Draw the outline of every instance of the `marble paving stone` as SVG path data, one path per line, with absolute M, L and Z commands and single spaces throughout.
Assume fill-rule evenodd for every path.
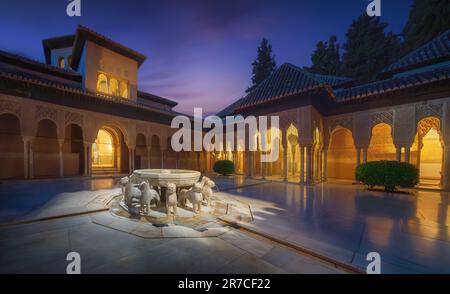
M 191 228 L 186 227 L 178 225 L 170 225 L 172 226 L 162 227 L 162 233 L 164 238 L 197 238 L 202 236 L 201 232 L 199 232 Z
M 131 233 L 138 236 L 145 238 L 162 238 L 163 236 L 161 227 L 156 227 L 150 224 L 141 224 L 135 228 Z
M 116 220 L 116 216 L 115 218 L 109 211 L 105 211 L 105 212 L 96 213 L 91 215 L 91 221 L 97 224 L 106 226 L 110 224 L 115 220 Z
M 106 225 L 109 228 L 115 229 L 123 232 L 130 233 L 136 229 L 140 226 L 140 223 L 137 221 L 128 219 L 116 218 L 113 222 Z
M 245 273 L 250 274 L 279 274 L 286 273 L 285 271 L 265 261 L 260 259 L 250 253 L 246 253 L 241 256 L 235 260 L 230 263 L 219 269 L 216 273 L 225 274 L 241 274 Z
M 313 257 L 306 257 L 295 253 L 291 250 L 286 248 L 274 247 L 261 258 L 265 261 L 287 272 L 295 274 L 337 274 L 342 273 L 342 271 L 329 264 L 318 260 Z
M 20 236 L 20 238 L 3 240 L 0 246 L 0 273 L 17 273 L 30 268 L 42 266 L 55 261 L 64 261 L 69 250 L 69 240 L 67 230 L 58 230 L 54 231 L 42 232 L 31 235 Z
M 236 231 L 237 230 L 232 230 L 218 237 L 235 246 L 240 248 L 259 257 L 264 255 L 273 248 L 273 245 L 269 242 L 256 239 L 249 236 Z

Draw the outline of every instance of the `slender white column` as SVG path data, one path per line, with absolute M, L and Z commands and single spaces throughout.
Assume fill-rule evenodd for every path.
M 363 163 L 367 163 L 367 157 L 368 157 L 367 155 L 368 151 L 367 147 L 364 147 L 362 151 L 363 151 Z
M 161 150 L 161 169 L 165 168 L 164 167 L 164 150 Z
M 308 145 L 304 148 L 306 148 L 306 182 L 307 184 L 311 184 L 312 182 L 312 170 L 311 165 L 312 161 L 311 158 L 312 152 L 311 148 L 312 149 L 310 145 Z
M 401 162 L 401 147 L 396 147 L 396 161 L 397 161 Z
M 447 189 L 450 188 L 450 146 L 445 145 L 443 149 L 444 150 L 443 155 L 443 164 L 442 168 L 443 178 L 443 187 Z
M 356 165 L 359 166 L 361 162 L 361 148 L 356 148 Z
M 24 144 L 23 149 L 23 153 L 24 165 L 23 169 L 24 173 L 24 178 L 27 179 L 28 179 L 29 175 L 29 143 L 30 139 L 28 138 L 23 137 L 23 142 Z
M 305 154 L 305 147 L 302 145 L 300 145 L 300 183 L 304 183 L 305 181 L 305 177 L 304 172 L 305 164 L 304 160 Z
M 147 168 L 149 168 L 150 170 L 151 166 L 151 147 L 148 147 L 147 150 Z
M 410 163 L 410 147 L 405 147 L 405 161 L 406 163 Z
M 89 174 L 89 167 L 88 156 L 89 154 L 88 149 L 88 145 L 90 145 L 86 142 L 83 143 L 84 152 L 83 150 L 84 164 L 84 176 L 88 176 Z
M 63 150 L 64 140 L 62 139 L 60 139 L 58 140 L 59 144 L 59 176 L 62 177 L 64 176 L 64 165 Z
M 86 153 L 87 157 L 87 174 L 88 176 L 92 176 L 92 143 L 87 143 Z
M 327 181 L 327 149 L 324 149 L 323 152 L 323 174 L 322 179 L 323 181 Z
M 134 159 L 133 152 L 133 147 L 129 147 L 129 171 L 130 175 L 132 173 L 134 169 L 133 168 Z
M 283 177 L 284 181 L 288 181 L 288 176 L 287 159 L 287 147 L 285 144 L 283 147 Z
M 34 145 L 34 140 L 30 140 L 29 145 L 29 178 L 32 179 L 34 178 L 34 149 L 33 151 Z

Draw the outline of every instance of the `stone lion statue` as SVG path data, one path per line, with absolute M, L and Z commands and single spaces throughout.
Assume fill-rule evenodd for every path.
M 202 191 L 202 187 L 201 183 L 195 183 L 191 189 L 189 191 L 188 189 L 187 195 L 189 200 L 192 204 L 193 208 L 193 211 L 196 213 L 201 211 L 201 203 L 203 199 Z
M 177 209 L 177 203 L 178 205 L 176 190 L 176 185 L 173 183 L 169 183 L 167 184 L 166 195 L 166 205 L 167 215 L 171 214 L 170 213 L 170 209 L 172 206 L 173 210 L 173 214 L 176 215 Z
M 215 182 L 210 179 L 207 177 L 203 177 L 203 180 L 202 178 L 204 184 L 203 185 L 202 192 L 203 198 L 206 202 L 207 207 L 211 206 L 210 205 L 210 202 L 213 195 L 213 191 L 212 188 L 215 187 Z
M 149 183 L 147 181 L 143 181 L 139 186 L 140 192 L 141 190 L 142 195 L 140 200 L 142 213 L 146 214 L 148 215 L 151 209 L 151 201 L 155 201 L 157 206 L 160 202 L 160 196 L 158 192 L 150 187 Z

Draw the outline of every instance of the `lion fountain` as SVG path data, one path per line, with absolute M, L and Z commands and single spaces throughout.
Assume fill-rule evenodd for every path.
M 168 217 L 173 211 L 173 215 L 177 215 L 177 207 L 187 208 L 187 202 L 192 204 L 192 212 L 196 214 L 200 213 L 202 205 L 210 207 L 213 194 L 212 188 L 215 187 L 215 183 L 209 178 L 204 175 L 199 182 L 200 173 L 195 171 L 181 170 L 138 170 L 128 177 L 124 177 L 119 181 L 122 188 L 123 196 L 120 206 L 132 215 L 139 215 L 150 216 L 152 212 L 156 212 L 151 208 L 162 208 L 161 203 L 165 201 L 165 213 Z

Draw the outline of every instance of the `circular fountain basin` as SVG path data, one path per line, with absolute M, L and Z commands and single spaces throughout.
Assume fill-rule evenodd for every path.
M 141 169 L 133 171 L 132 177 L 135 177 L 141 180 L 147 180 L 151 186 L 167 187 L 167 183 L 174 183 L 178 187 L 187 187 L 191 186 L 199 180 L 201 174 L 197 171 L 192 170 L 176 169 Z

